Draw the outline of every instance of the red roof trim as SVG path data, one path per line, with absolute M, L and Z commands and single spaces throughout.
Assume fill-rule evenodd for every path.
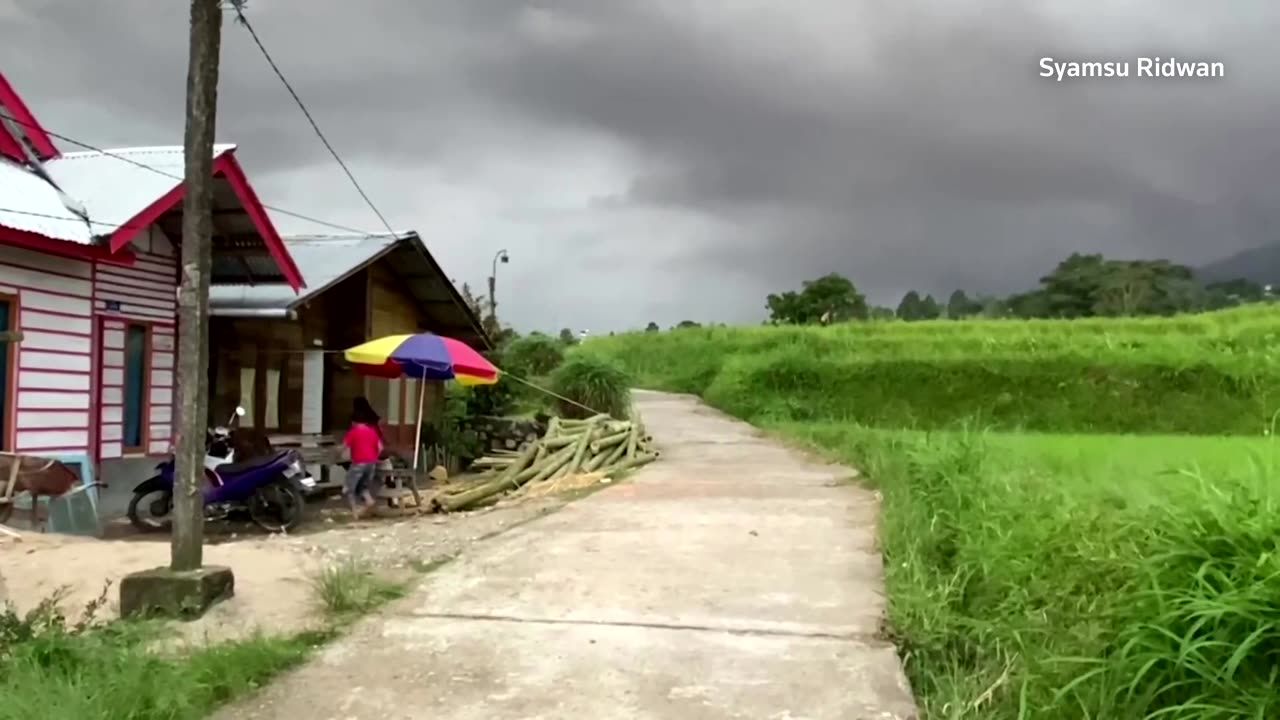
M 183 196 L 183 183 L 179 183 L 113 231 L 108 240 L 108 246 L 113 253 L 123 251 L 138 233 L 152 224 L 162 215 L 177 204 Z
M 296 291 L 306 286 L 302 276 L 278 233 L 235 158 L 232 150 L 227 150 L 213 160 L 213 175 L 225 178 L 252 221 L 272 257 L 289 285 Z M 155 222 L 159 217 L 172 208 L 183 198 L 185 185 L 180 182 L 174 187 L 115 230 L 110 236 L 108 245 L 112 252 L 119 252 L 125 249 L 139 231 Z
M 87 245 L 48 237 L 38 233 L 16 229 L 0 225 L 0 244 L 14 245 L 37 251 L 65 257 L 70 257 L 99 262 L 108 262 L 124 265 L 132 265 L 137 257 L 132 252 L 126 251 L 112 254 L 106 247 L 99 245 Z
M 25 166 L 28 160 L 17 140 L 11 135 L 6 127 L 0 126 L 0 154 L 5 156 Z
M 0 75 L 0 105 L 4 105 L 12 115 L 23 127 L 24 132 L 34 148 L 37 155 L 41 160 L 47 160 L 61 155 L 51 138 L 39 123 L 26 105 L 1 72 Z M 25 157 L 19 159 L 25 161 Z
M 261 203 L 234 155 L 234 150 L 229 150 L 214 161 L 214 174 L 224 176 L 243 206 L 287 282 L 295 292 L 306 286 L 305 281 Z

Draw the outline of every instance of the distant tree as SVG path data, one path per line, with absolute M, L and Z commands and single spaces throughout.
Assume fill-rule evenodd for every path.
M 701 327 L 700 323 L 690 320 L 682 320 L 674 327 L 679 328 L 692 328 Z
M 660 326 L 655 322 L 651 321 L 648 324 L 645 329 L 645 332 L 660 332 Z
M 1212 306 L 1216 295 L 1197 283 L 1190 268 L 1163 259 L 1145 260 L 1109 260 L 1098 254 L 1089 255 L 1074 253 L 1059 263 L 1052 272 L 1041 278 L 1039 289 L 1012 295 L 1004 301 L 1010 314 L 1019 317 L 1045 317 L 1074 318 L 1096 316 L 1166 315 L 1179 312 L 1196 311 Z
M 519 376 L 529 377 L 542 376 L 551 372 L 563 361 L 564 353 L 561 341 L 540 332 L 533 332 L 508 344 L 504 355 L 506 365 L 505 369 Z
M 874 320 L 891 320 L 895 318 L 895 311 L 890 308 L 882 306 L 872 306 L 869 311 L 869 319 Z
M 951 294 L 946 307 L 946 316 L 950 319 L 961 319 L 980 314 L 983 310 L 983 304 L 979 301 L 970 299 L 963 290 L 957 289 Z
M 921 319 L 930 320 L 939 318 L 942 314 L 942 308 L 933 296 L 930 294 L 925 296 L 920 306 Z
M 919 294 L 914 290 L 910 290 L 904 296 L 897 307 L 896 314 L 899 319 L 910 321 L 914 321 L 923 319 L 923 314 L 922 301 Z
M 485 312 L 483 301 L 475 296 L 468 284 L 464 282 L 459 291 L 464 303 L 480 324 L 485 333 L 496 346 L 502 347 L 518 337 L 518 333 L 512 328 L 505 327 L 490 313 Z
M 992 318 L 1008 317 L 1011 313 L 1007 301 L 997 297 L 983 297 L 976 301 L 980 306 L 980 313 L 983 317 Z
M 560 343 L 567 346 L 575 345 L 579 342 L 579 338 L 575 334 L 570 328 L 562 328 L 559 333 L 558 338 Z
M 1211 309 L 1220 309 L 1248 303 L 1260 302 L 1266 298 L 1267 292 L 1261 284 L 1242 278 L 1231 280 L 1211 283 L 1205 286 L 1206 298 L 1206 308 Z
M 1033 290 L 1027 292 L 1015 294 L 1008 297 L 1003 303 L 1009 315 L 1019 318 L 1035 318 L 1050 317 L 1052 308 L 1048 295 L 1042 290 Z
M 1102 255 L 1073 253 L 1057 265 L 1053 271 L 1039 280 L 1044 294 L 1044 303 L 1050 316 L 1068 318 L 1092 316 L 1103 285 L 1107 280 L 1108 267 Z
M 769 294 L 766 299 L 766 306 L 770 313 L 771 322 L 781 324 L 815 324 L 821 322 L 838 322 L 857 319 L 867 319 L 868 308 L 865 298 L 848 279 L 838 274 L 832 273 L 816 279 L 804 282 L 800 291 L 787 291 L 780 294 Z

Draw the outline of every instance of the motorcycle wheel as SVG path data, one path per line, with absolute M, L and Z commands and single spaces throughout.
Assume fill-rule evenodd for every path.
M 158 532 L 170 529 L 172 521 L 169 517 L 173 508 L 173 494 L 171 490 L 165 489 L 157 489 L 150 491 L 135 493 L 131 499 L 127 511 L 128 517 L 132 525 L 141 532 Z
M 302 518 L 305 505 L 305 500 L 302 494 L 292 483 L 285 479 L 281 479 L 259 489 L 247 502 L 250 519 L 262 529 L 272 533 L 288 532 L 297 526 Z

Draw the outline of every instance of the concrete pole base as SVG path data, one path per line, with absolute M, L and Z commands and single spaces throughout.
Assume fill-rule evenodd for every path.
M 132 573 L 121 580 L 119 588 L 120 617 L 158 616 L 191 620 L 201 617 L 212 605 L 234 596 L 234 577 L 230 567 L 206 566 L 192 571 L 174 571 L 167 567 L 158 568 Z

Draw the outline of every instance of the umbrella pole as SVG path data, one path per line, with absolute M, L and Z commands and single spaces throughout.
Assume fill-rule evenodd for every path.
M 421 429 L 422 427 L 426 380 L 423 378 L 419 380 L 419 388 L 418 409 L 416 417 L 416 427 L 414 439 L 414 459 L 413 466 L 414 472 L 418 470 L 420 451 L 421 453 Z

